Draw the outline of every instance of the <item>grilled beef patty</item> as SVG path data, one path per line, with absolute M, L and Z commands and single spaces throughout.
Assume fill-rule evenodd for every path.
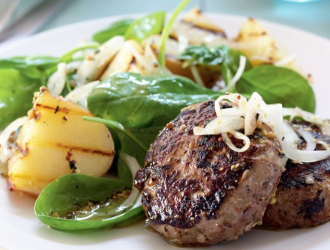
M 302 164 L 294 163 L 289 159 L 286 165 L 286 170 L 281 177 L 276 194 L 276 204 L 268 206 L 263 219 L 263 226 L 279 229 L 300 228 L 304 228 L 317 226 L 330 220 L 330 158 L 329 158 L 322 161 Z M 297 122 L 293 125 L 302 126 L 307 130 L 311 130 L 313 135 L 317 140 L 321 140 L 329 144 L 330 142 L 330 136 L 324 136 L 321 132 L 318 126 L 312 124 L 307 122 Z M 311 175 L 312 173 L 315 183 L 313 184 L 307 184 L 305 179 L 307 175 Z M 322 146 L 318 145 L 317 150 L 323 150 Z M 300 146 L 300 148 L 304 148 L 305 141 Z
M 251 144 L 248 150 L 242 153 L 238 153 L 230 149 L 220 135 L 198 136 L 193 135 L 193 126 L 205 126 L 216 117 L 214 106 L 214 101 L 208 101 L 184 109 L 176 119 L 169 123 L 160 133 L 148 151 L 145 160 L 145 168 L 138 171 L 135 178 L 135 185 L 141 193 L 143 207 L 151 225 L 170 242 L 180 245 L 209 245 L 223 241 L 234 240 L 260 222 L 269 201 L 274 194 L 281 175 L 284 169 L 284 165 L 278 141 L 268 127 L 264 126 L 263 130 L 256 130 L 254 134 L 250 136 Z M 242 141 L 232 138 L 233 143 L 238 147 L 243 147 Z

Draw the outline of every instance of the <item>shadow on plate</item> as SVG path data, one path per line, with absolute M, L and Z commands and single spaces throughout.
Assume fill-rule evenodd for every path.
M 40 237 L 46 240 L 63 244 L 80 246 L 83 245 L 87 246 L 88 245 L 101 244 L 105 242 L 111 242 L 111 246 L 116 245 L 121 245 L 126 238 L 130 243 L 135 242 L 140 247 L 141 244 L 147 248 L 151 246 L 157 246 L 161 249 L 180 249 L 168 243 L 164 240 L 158 234 L 147 228 L 145 223 L 143 220 L 125 228 L 117 228 L 110 230 L 71 232 L 66 232 L 55 230 L 48 228 L 44 225 L 40 225 L 36 230 L 36 234 Z M 294 249 L 296 245 L 303 246 L 306 248 L 313 248 L 329 239 L 326 233 L 329 229 L 329 225 L 325 224 L 317 228 L 307 229 L 297 229 L 285 231 L 274 231 L 258 229 L 255 229 L 245 234 L 235 241 L 228 242 L 217 244 L 207 248 L 192 248 L 195 249 L 233 249 L 237 250 L 244 249 L 290 249 Z
M 104 242 L 109 241 L 122 241 L 129 238 L 131 242 L 132 238 L 145 236 L 145 231 L 144 227 L 145 223 L 144 220 L 142 220 L 130 226 L 121 228 L 108 229 L 88 231 L 75 231 L 77 232 L 55 230 L 55 229 L 50 228 L 43 224 L 40 224 L 35 230 L 36 234 L 40 237 L 46 240 L 63 244 L 72 245 L 90 245 Z

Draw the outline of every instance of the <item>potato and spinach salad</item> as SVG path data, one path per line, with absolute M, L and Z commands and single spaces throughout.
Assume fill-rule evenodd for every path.
M 7 179 L 9 191 L 22 191 L 38 197 L 35 206 L 36 215 L 44 223 L 54 228 L 64 230 L 79 230 L 105 228 L 127 225 L 145 217 L 139 192 L 132 184 L 137 171 L 143 167 L 146 153 L 162 128 L 171 128 L 170 121 L 179 115 L 182 109 L 207 101 L 214 100 L 228 92 L 239 93 L 241 100 L 248 100 L 257 91 L 266 105 L 280 104 L 289 110 L 301 110 L 305 117 L 311 117 L 315 111 L 315 96 L 308 78 L 299 68 L 294 56 L 284 49 L 261 23 L 248 17 L 235 37 L 228 37 L 220 23 L 214 23 L 196 7 L 178 17 L 188 1 L 184 0 L 169 17 L 162 11 L 148 14 L 137 19 L 119 20 L 93 35 L 88 42 L 82 42 L 78 46 L 58 57 L 40 56 L 13 57 L 0 59 L 0 169 L 2 177 Z M 240 116 L 250 113 L 243 104 L 237 108 L 235 121 L 242 122 Z M 254 125 L 258 113 L 253 113 L 249 119 Z M 211 134 L 218 129 L 210 127 Z M 245 128 L 239 124 L 239 129 Z

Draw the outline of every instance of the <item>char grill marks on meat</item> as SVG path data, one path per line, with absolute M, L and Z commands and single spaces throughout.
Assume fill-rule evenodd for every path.
M 260 211 L 253 213 L 254 217 L 242 227 L 248 227 L 252 221 L 255 225 L 256 214 L 262 216 L 268 202 L 276 187 L 284 164 L 282 163 L 279 143 L 276 138 L 269 138 L 258 128 L 253 135 L 249 136 L 251 140 L 251 145 L 248 150 L 242 153 L 238 153 L 230 149 L 223 140 L 221 135 L 197 136 L 193 135 L 193 126 L 204 126 L 216 117 L 213 100 L 205 102 L 185 108 L 178 117 L 168 124 L 161 132 L 150 148 L 145 159 L 145 168 L 138 171 L 135 178 L 135 185 L 142 194 L 142 203 L 147 216 L 152 225 L 157 229 L 157 225 L 163 228 L 157 231 L 167 232 L 169 228 L 177 230 L 192 229 L 204 219 L 209 221 L 216 220 L 219 215 L 218 211 L 237 189 L 245 173 L 253 167 L 256 160 L 267 163 L 271 173 L 266 173 L 262 185 L 267 191 L 254 195 L 255 190 L 252 183 L 251 190 L 247 184 L 245 192 L 249 195 L 260 198 L 264 204 Z M 238 147 L 243 147 L 242 141 L 232 138 L 233 143 Z M 221 241 L 221 237 L 214 240 L 210 239 L 205 245 Z M 243 229 L 233 236 L 234 239 L 245 230 Z M 246 204 L 245 212 L 254 205 Z M 184 244 L 185 240 L 180 239 L 179 244 Z M 190 239 L 185 242 L 192 243 Z M 264 127 L 267 131 L 271 129 Z
M 330 158 L 318 162 L 308 163 L 295 163 L 288 159 L 286 165 L 286 170 L 282 175 L 276 194 L 276 203 L 268 206 L 263 219 L 263 225 L 267 227 L 282 229 L 295 228 L 305 228 L 319 225 L 330 220 Z M 312 133 L 313 137 L 318 140 L 323 141 L 330 145 L 330 136 L 326 136 L 322 134 L 319 127 L 308 122 L 300 122 L 293 123 L 293 125 L 301 126 Z M 306 176 L 313 176 L 314 183 L 306 183 Z M 301 138 L 300 148 L 303 149 L 306 145 L 305 141 Z M 322 145 L 318 145 L 316 150 L 324 150 Z

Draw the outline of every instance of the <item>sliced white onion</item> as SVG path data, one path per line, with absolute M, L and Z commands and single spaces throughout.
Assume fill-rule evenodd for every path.
M 322 141 L 317 141 L 317 144 L 319 144 L 323 146 L 324 148 L 325 149 L 329 151 L 330 151 L 330 147 L 326 142 Z
M 234 151 L 239 152 L 243 152 L 247 150 L 250 146 L 250 139 L 246 136 L 241 133 L 234 130 L 231 130 L 230 132 L 235 138 L 243 140 L 245 144 L 244 147 L 240 148 L 238 148 L 233 144 L 231 140 L 227 134 L 228 133 L 223 133 L 221 134 L 224 141 L 228 146 L 228 147 Z
M 90 83 L 89 83 L 76 88 L 68 94 L 67 94 L 65 98 L 72 101 L 76 103 L 79 103 L 81 107 L 87 108 L 87 98 L 90 92 L 99 82 L 100 81 L 95 81 Z
M 240 58 L 239 67 L 234 77 L 229 81 L 228 86 L 225 86 L 227 87 L 223 89 L 224 92 L 229 91 L 234 87 L 237 82 L 241 77 L 244 72 L 244 71 L 246 64 L 246 57 L 244 56 L 240 56 Z
M 297 107 L 295 108 L 283 108 L 283 115 L 286 116 L 290 116 L 290 118 L 291 122 L 294 118 L 295 117 L 300 117 L 309 122 L 320 126 L 321 130 L 324 135 L 330 135 L 330 120 L 326 119 L 323 119 L 318 116 L 314 114 L 303 110 Z
M 223 117 L 218 117 L 213 120 L 209 123 L 207 124 L 205 128 L 197 127 L 193 127 L 193 131 L 195 135 L 220 135 L 218 134 L 229 132 L 227 128 L 231 128 L 231 130 L 239 130 L 244 128 L 244 118 L 243 118 L 239 116 L 221 116 Z
M 227 94 L 221 96 L 216 100 L 214 104 L 215 106 L 215 110 L 218 117 L 220 118 L 222 110 L 221 112 L 220 102 L 224 100 L 228 100 L 229 101 L 233 104 L 243 108 L 245 107 L 247 103 L 247 99 L 239 94 Z
M 291 63 L 296 59 L 296 55 L 293 55 L 286 57 L 274 63 L 275 66 L 285 66 Z
M 245 135 L 252 135 L 257 126 L 256 115 L 257 117 L 257 112 L 259 108 L 258 104 L 262 101 L 262 99 L 260 95 L 255 92 L 254 92 L 251 97 L 246 107 L 245 122 Z
M 315 139 L 311 133 L 304 130 L 304 128 L 300 126 L 300 127 L 295 130 L 303 137 L 303 138 L 306 142 L 306 146 L 305 150 L 308 151 L 314 151 L 316 147 Z
M 133 185 L 131 194 L 128 197 L 120 206 L 109 211 L 103 212 L 105 211 L 99 212 L 96 214 L 92 211 L 89 215 L 85 215 L 81 218 L 77 217 L 77 220 L 82 221 L 87 220 L 92 217 L 97 218 L 95 217 L 100 217 L 102 221 L 105 221 L 109 219 L 103 219 L 102 217 L 106 216 L 110 219 L 114 219 L 123 216 L 125 211 L 136 208 L 142 205 L 141 200 L 141 196 L 138 190 Z M 130 170 L 134 181 L 134 177 L 136 173 L 140 168 L 140 166 L 135 158 L 131 156 L 124 153 L 120 153 L 120 157 L 122 157 L 125 162 Z
M 192 74 L 196 83 L 201 86 L 205 87 L 205 85 L 198 71 L 198 70 L 195 65 L 191 65 L 190 67 L 191 71 Z
M 124 153 L 120 153 L 120 157 L 122 157 L 125 162 L 130 170 L 134 181 L 134 178 L 138 170 L 141 168 L 136 159 L 136 158 Z M 132 187 L 132 191 L 128 198 L 116 209 L 118 210 L 124 210 L 128 207 L 133 206 L 139 196 L 139 191 L 133 185 Z
M 57 66 L 57 71 L 52 74 L 48 80 L 47 87 L 47 88 L 53 96 L 54 95 L 59 96 L 62 92 L 65 86 L 67 74 L 67 70 L 66 65 L 65 63 L 59 63 Z
M 24 123 L 28 121 L 28 117 L 26 116 L 23 117 L 19 118 L 14 121 L 6 127 L 4 131 L 1 133 L 0 138 L 0 160 L 2 163 L 6 163 L 11 156 L 13 152 L 13 150 L 9 149 L 8 150 L 7 143 L 12 133 L 21 127 Z
M 330 152 L 328 150 L 316 151 L 307 151 L 297 150 L 295 147 L 282 143 L 282 149 L 286 156 L 295 162 L 300 163 L 308 163 L 320 161 L 326 159 L 330 156 Z
M 297 147 L 297 142 L 299 139 L 293 129 L 285 122 L 283 124 L 284 132 L 283 139 L 279 141 L 281 142 L 282 150 L 287 157 L 296 162 L 301 163 L 305 162 L 306 163 L 315 162 L 323 160 L 329 157 L 330 155 L 330 150 L 314 151 L 298 150 Z M 292 131 L 294 132 L 289 132 Z
M 240 108 L 237 106 L 236 106 L 232 108 L 220 109 L 219 112 L 219 117 L 224 116 L 244 116 L 246 112 L 245 109 L 241 108 Z
M 300 116 L 307 121 L 319 125 L 322 131 L 326 135 L 330 130 L 330 125 L 329 120 L 322 119 L 315 115 L 302 110 L 298 108 L 294 109 L 283 109 L 281 104 L 277 104 L 267 105 L 258 93 L 253 93 L 249 101 L 238 94 L 227 94 L 219 97 L 215 102 L 215 110 L 217 117 L 208 123 L 205 128 L 197 127 L 193 129 L 195 135 L 216 135 L 221 134 L 226 144 L 233 150 L 237 152 L 244 152 L 250 147 L 250 139 L 246 136 L 252 134 L 257 127 L 262 128 L 262 124 L 266 124 L 272 129 L 280 143 L 285 157 L 299 163 L 306 162 L 316 162 L 330 157 L 330 146 L 326 143 L 322 141 L 316 142 L 313 136 L 302 128 L 298 128 L 297 132 L 303 137 L 307 144 L 305 150 L 299 150 L 297 147 L 299 140 L 300 140 L 296 132 L 283 118 L 283 116 L 290 115 L 292 119 L 296 116 Z M 243 148 L 237 148 L 228 137 L 227 133 L 231 133 L 236 138 L 244 141 L 245 144 Z M 230 102 L 231 108 L 221 109 L 220 102 L 226 102 Z M 317 144 L 322 144 L 325 150 L 315 150 Z M 245 136 L 237 130 L 245 130 Z

